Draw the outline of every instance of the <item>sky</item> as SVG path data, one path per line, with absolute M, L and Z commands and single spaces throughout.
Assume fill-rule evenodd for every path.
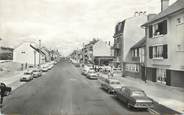
M 134 12 L 139 11 L 146 11 L 147 14 L 152 13 L 156 13 L 160 12 L 160 0 L 0 0 L 0 38 L 2 38 L 1 42 L 12 47 L 15 47 L 24 41 L 31 41 L 38 42 L 40 39 L 43 46 L 45 46 L 49 49 L 58 49 L 63 55 L 67 55 L 71 53 L 74 49 L 78 49 L 82 48 L 82 43 L 87 43 L 94 38 L 98 38 L 104 41 L 109 41 L 113 42 L 113 37 L 115 25 L 119 22 L 129 17 L 134 16 Z M 177 0 L 170 0 L 170 4 L 171 4 Z

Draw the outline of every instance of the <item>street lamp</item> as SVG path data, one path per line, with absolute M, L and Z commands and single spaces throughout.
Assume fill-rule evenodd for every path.
M 39 67 L 40 69 L 41 59 L 41 40 L 39 40 Z

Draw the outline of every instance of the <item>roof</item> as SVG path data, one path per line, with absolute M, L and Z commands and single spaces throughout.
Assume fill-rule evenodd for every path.
M 184 0 L 177 0 L 177 1 L 167 8 L 158 14 L 150 20 L 141 26 L 145 26 L 153 22 L 154 21 L 158 20 L 172 14 L 182 10 L 184 10 Z
M 143 47 L 146 45 L 146 38 L 145 37 L 139 41 L 132 47 L 130 48 L 133 49 Z
M 129 89 L 132 91 L 143 91 L 143 90 L 136 87 L 128 86 L 122 86 Z

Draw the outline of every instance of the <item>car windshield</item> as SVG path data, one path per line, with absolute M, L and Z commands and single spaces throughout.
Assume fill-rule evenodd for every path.
M 111 82 L 109 83 L 113 85 L 119 84 L 121 83 L 117 81 L 113 81 Z
M 90 70 L 89 73 L 95 73 L 95 71 L 94 70 Z
M 135 97 L 133 96 L 143 97 L 147 95 L 142 91 L 133 91 L 131 95 L 131 96 Z
M 30 75 L 30 73 L 26 72 L 27 73 L 23 73 L 26 75 Z

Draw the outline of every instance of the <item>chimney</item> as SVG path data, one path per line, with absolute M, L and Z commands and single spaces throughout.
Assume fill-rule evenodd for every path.
M 168 8 L 169 4 L 169 0 L 161 0 L 161 12 L 167 8 Z

